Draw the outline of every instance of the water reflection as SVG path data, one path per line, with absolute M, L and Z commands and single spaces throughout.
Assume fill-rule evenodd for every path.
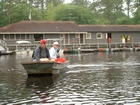
M 32 75 L 28 76 L 28 78 L 26 82 L 27 89 L 28 87 L 34 94 L 34 96 L 32 97 L 38 96 L 35 98 L 39 98 L 40 101 L 37 102 L 41 103 L 46 103 L 46 102 L 49 98 L 49 93 L 47 91 L 53 84 L 57 79 L 59 76 L 60 75 L 38 75 L 40 76 L 35 75 L 31 76 Z
M 85 105 L 135 105 L 140 104 L 140 59 L 139 52 L 98 52 L 94 53 L 77 54 L 63 55 L 66 59 L 70 60 L 70 64 L 66 70 L 62 74 L 50 76 L 28 76 L 26 72 L 20 63 L 20 61 L 28 61 L 32 60 L 30 54 L 29 56 L 22 54 L 18 54 L 10 56 L 0 56 L 0 72 L 1 70 L 0 79 L 0 97 L 1 104 L 40 104 L 45 103 L 45 105 Z
M 26 86 L 32 88 L 30 87 L 35 88 L 44 89 L 48 86 L 52 85 L 53 84 L 53 80 L 56 78 L 53 79 L 53 76 L 51 75 L 46 75 L 48 76 L 44 75 L 42 75 L 36 76 L 38 75 L 33 76 L 35 75 L 32 75 L 28 76 L 26 83 Z

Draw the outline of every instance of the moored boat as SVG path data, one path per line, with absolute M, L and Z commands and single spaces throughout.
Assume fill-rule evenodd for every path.
M 26 71 L 27 71 L 28 74 L 58 74 L 62 69 L 67 68 L 68 64 L 69 66 L 69 61 L 63 62 L 46 61 L 42 62 L 44 61 L 40 62 L 21 62 L 21 63 Z
M 11 51 L 7 51 L 5 52 L 0 52 L 0 55 L 11 55 L 15 53 Z
M 16 48 L 15 52 L 21 52 L 26 50 L 28 53 L 30 50 L 31 42 L 30 41 L 20 40 L 21 41 L 16 41 Z
M 12 55 L 14 52 L 13 51 L 5 50 L 3 46 L 0 46 L 0 55 Z

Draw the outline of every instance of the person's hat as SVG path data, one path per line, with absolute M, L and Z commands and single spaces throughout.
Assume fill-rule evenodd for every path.
M 58 42 L 54 42 L 53 45 L 59 45 L 59 43 Z
M 40 42 L 40 44 L 46 44 L 46 40 L 42 39 Z

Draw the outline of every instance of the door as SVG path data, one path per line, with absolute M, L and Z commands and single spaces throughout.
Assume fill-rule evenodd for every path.
M 112 42 L 112 37 L 111 33 L 107 33 L 107 42 L 110 43 Z
M 43 34 L 34 34 L 34 37 L 35 41 L 41 41 L 39 40 L 43 39 Z

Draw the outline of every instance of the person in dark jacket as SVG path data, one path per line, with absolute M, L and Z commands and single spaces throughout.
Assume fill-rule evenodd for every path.
M 46 61 L 50 60 L 50 56 L 48 48 L 46 46 L 46 40 L 42 39 L 40 42 L 40 45 L 36 47 L 36 49 L 34 51 L 34 57 L 33 55 L 34 60 L 32 61 Z

